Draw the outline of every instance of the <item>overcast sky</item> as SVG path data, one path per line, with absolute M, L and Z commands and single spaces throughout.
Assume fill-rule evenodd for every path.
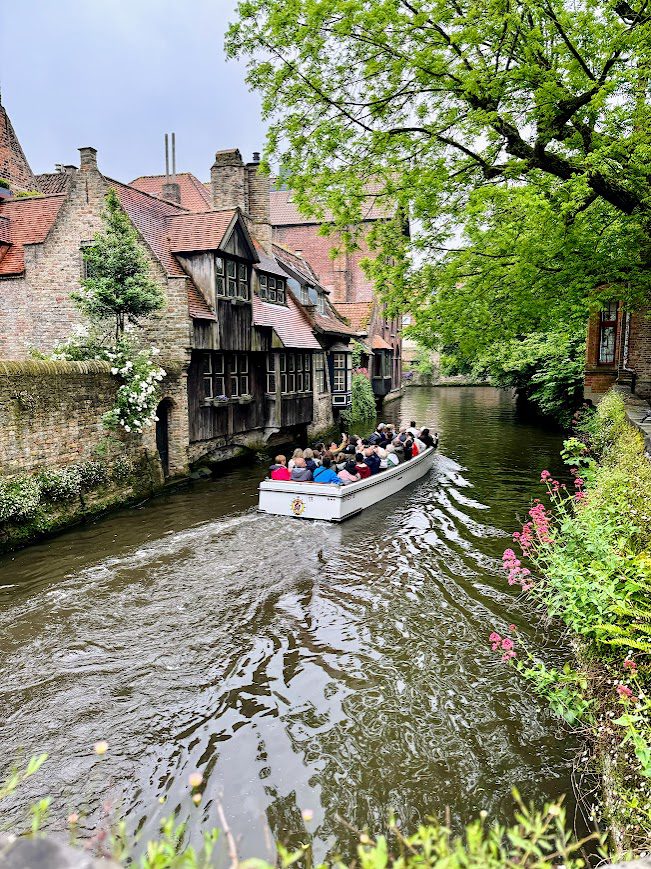
M 139 175 L 164 173 L 164 132 L 176 132 L 177 171 L 193 171 L 201 180 L 207 180 L 216 149 L 239 146 L 245 161 L 263 145 L 259 98 L 246 89 L 244 65 L 225 59 L 223 45 L 225 28 L 234 15 L 235 0 L 0 0 L 0 81 L 2 100 L 34 172 L 53 171 L 55 163 L 78 163 L 77 147 L 90 145 L 98 149 L 99 166 L 105 174 L 126 182 Z

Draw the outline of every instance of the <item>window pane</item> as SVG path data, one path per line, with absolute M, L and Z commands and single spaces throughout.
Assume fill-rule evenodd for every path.
M 224 374 L 224 357 L 221 353 L 214 356 L 214 370 L 216 374 Z
M 285 354 L 281 354 L 280 357 L 280 367 L 281 373 L 285 373 L 286 369 L 287 358 Z
M 311 385 L 311 374 L 307 371 L 304 376 L 304 388 L 306 392 L 310 392 L 312 388 Z
M 299 393 L 303 391 L 303 373 L 304 372 L 300 371 L 296 374 L 296 389 Z
M 275 288 L 276 286 L 276 282 L 275 278 L 271 277 L 269 277 L 268 280 L 268 284 L 270 288 Z
M 286 374 L 281 374 L 281 389 L 282 393 L 287 393 L 288 389 L 288 385 L 287 376 Z
M 262 274 L 260 275 L 259 276 L 259 282 L 261 287 L 266 287 L 267 285 L 267 280 L 266 275 Z
M 292 372 L 288 376 L 288 391 L 293 393 L 294 391 L 295 393 L 295 376 Z
M 599 362 L 609 364 L 614 362 L 615 352 L 615 325 L 602 326 L 600 338 L 599 353 Z
M 219 276 L 216 279 L 216 294 L 219 296 L 225 296 L 225 291 L 224 278 Z
M 268 297 L 269 301 L 274 302 L 276 301 L 276 292 L 275 288 L 269 287 L 268 292 Z
M 249 376 L 245 374 L 240 376 L 240 395 L 250 394 L 249 391 Z
M 211 376 L 203 376 L 203 393 L 205 398 L 213 398 L 213 380 Z
M 248 355 L 244 354 L 238 358 L 240 358 L 240 367 L 239 369 L 241 373 L 247 374 L 249 370 L 249 360 Z
M 295 357 L 293 353 L 288 354 L 289 372 L 294 372 L 295 368 Z
M 242 264 L 238 264 L 238 274 L 240 279 L 242 280 L 246 280 L 247 278 L 247 269 L 246 265 Z
M 229 297 L 236 297 L 236 280 L 229 278 L 227 282 L 227 293 Z
M 216 272 L 219 274 L 223 274 L 224 268 L 224 262 L 222 258 L 220 257 L 216 257 L 215 263 L 216 267 Z
M 215 394 L 219 396 L 225 395 L 226 390 L 225 385 L 225 376 L 215 376 L 214 380 L 214 384 Z
M 231 387 L 231 396 L 239 396 L 238 389 L 238 377 L 232 375 L 230 379 Z
M 230 260 L 226 260 L 226 272 L 228 277 L 236 277 L 236 263 Z
M 276 383 L 275 374 L 271 373 L 267 373 L 267 384 L 266 389 L 267 393 L 276 393 Z
M 212 374 L 212 357 L 210 353 L 203 355 L 203 374 Z

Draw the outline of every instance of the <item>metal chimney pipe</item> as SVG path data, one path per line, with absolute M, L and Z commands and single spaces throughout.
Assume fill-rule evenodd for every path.
M 166 180 L 169 180 L 169 152 L 168 139 L 168 135 L 166 132 L 164 137 L 165 143 L 165 166 Z
M 171 135 L 172 151 L 172 183 L 176 182 L 176 172 L 175 149 L 175 134 L 173 131 Z

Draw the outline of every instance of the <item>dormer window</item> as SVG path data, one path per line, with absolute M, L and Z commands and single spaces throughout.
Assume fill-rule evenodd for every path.
M 249 291 L 249 265 L 239 262 L 232 259 L 218 256 L 215 259 L 215 278 L 216 296 L 222 298 L 248 300 L 250 296 Z
M 319 293 L 317 299 L 317 310 L 319 314 L 326 316 L 327 314 L 326 301 L 324 293 Z
M 276 304 L 286 305 L 286 287 L 285 280 L 280 277 L 261 273 L 259 276 L 259 295 L 262 300 Z

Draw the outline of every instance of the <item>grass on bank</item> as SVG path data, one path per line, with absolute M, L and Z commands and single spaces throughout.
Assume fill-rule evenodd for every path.
M 492 633 L 492 647 L 550 701 L 552 709 L 572 726 L 582 726 L 594 744 L 595 756 L 604 780 L 603 814 L 620 849 L 646 850 L 651 840 L 651 681 L 651 463 L 645 454 L 643 436 L 628 422 L 622 397 L 610 392 L 595 410 L 578 423 L 576 435 L 565 442 L 563 457 L 572 470 L 573 483 L 565 486 L 544 469 L 541 476 L 548 498 L 534 502 L 522 530 L 513 535 L 525 563 L 509 548 L 502 557 L 510 585 L 519 585 L 549 617 L 564 623 L 575 642 L 578 662 L 567 663 L 562 669 L 553 670 L 523 648 L 516 635 Z

